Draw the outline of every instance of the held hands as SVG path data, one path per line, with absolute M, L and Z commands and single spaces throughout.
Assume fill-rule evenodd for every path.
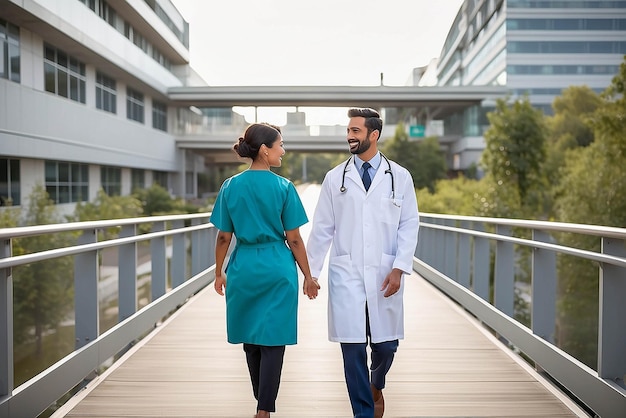
M 216 292 L 221 295 L 224 296 L 224 290 L 226 286 L 226 281 L 225 277 L 221 274 L 216 274 L 214 282 L 214 287 Z
M 320 286 L 316 278 L 308 277 L 310 278 L 305 278 L 303 286 L 303 293 L 308 296 L 310 300 L 314 299 L 317 297 Z
M 380 290 L 385 292 L 383 297 L 388 297 L 394 295 L 400 289 L 402 276 L 403 273 L 401 269 L 394 268 L 386 277 L 382 285 Z

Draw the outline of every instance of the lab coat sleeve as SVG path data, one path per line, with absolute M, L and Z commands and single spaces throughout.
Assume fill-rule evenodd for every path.
M 397 268 L 408 274 L 413 271 L 413 259 L 418 241 L 419 215 L 416 195 L 412 178 L 408 171 L 403 170 L 406 175 L 401 176 L 403 181 L 401 189 L 404 197 L 398 229 L 397 240 L 397 253 L 393 264 L 393 268 Z
M 331 173 L 328 172 L 322 184 L 319 199 L 314 213 L 312 226 L 307 245 L 307 253 L 312 276 L 318 278 L 320 276 L 325 258 L 333 238 L 335 229 L 335 223 L 332 204 L 331 183 Z

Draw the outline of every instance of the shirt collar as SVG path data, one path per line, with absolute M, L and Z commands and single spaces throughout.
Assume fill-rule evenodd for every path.
M 381 161 L 381 157 L 380 152 L 377 152 L 374 157 L 370 160 L 369 161 L 373 169 L 377 170 L 379 166 Z M 359 170 L 362 171 L 362 166 L 364 162 L 359 156 L 355 154 L 354 157 L 355 157 L 354 161 Z

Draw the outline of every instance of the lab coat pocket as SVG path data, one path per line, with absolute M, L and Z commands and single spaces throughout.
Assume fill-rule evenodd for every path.
M 400 220 L 401 210 L 403 200 L 401 196 L 397 196 L 394 199 L 390 198 L 381 198 L 380 217 L 382 222 L 393 225 L 398 225 Z
M 343 255 L 339 256 L 331 256 L 329 259 L 329 287 L 335 291 L 338 296 L 342 298 L 349 295 L 353 289 L 354 283 L 357 279 L 352 272 L 352 260 L 350 255 Z
M 363 282 L 353 271 L 352 260 L 350 254 L 340 256 L 331 256 L 329 260 L 329 283 L 328 287 L 330 300 L 328 313 L 329 337 L 332 341 L 360 341 L 364 336 L 365 312 L 365 291 L 363 287 Z

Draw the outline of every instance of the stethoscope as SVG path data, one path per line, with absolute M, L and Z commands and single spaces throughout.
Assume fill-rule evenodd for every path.
M 389 160 L 384 154 L 380 153 L 383 159 L 384 158 L 387 163 L 388 167 L 384 172 L 386 174 L 390 174 L 391 178 L 391 196 L 393 205 L 397 207 L 401 206 L 396 202 L 395 195 L 395 182 L 394 175 L 391 169 L 391 165 Z M 341 185 L 340 189 L 339 189 L 341 193 L 344 193 L 348 190 L 345 186 L 345 177 L 350 163 L 355 161 L 352 155 L 346 162 L 343 169 Z

